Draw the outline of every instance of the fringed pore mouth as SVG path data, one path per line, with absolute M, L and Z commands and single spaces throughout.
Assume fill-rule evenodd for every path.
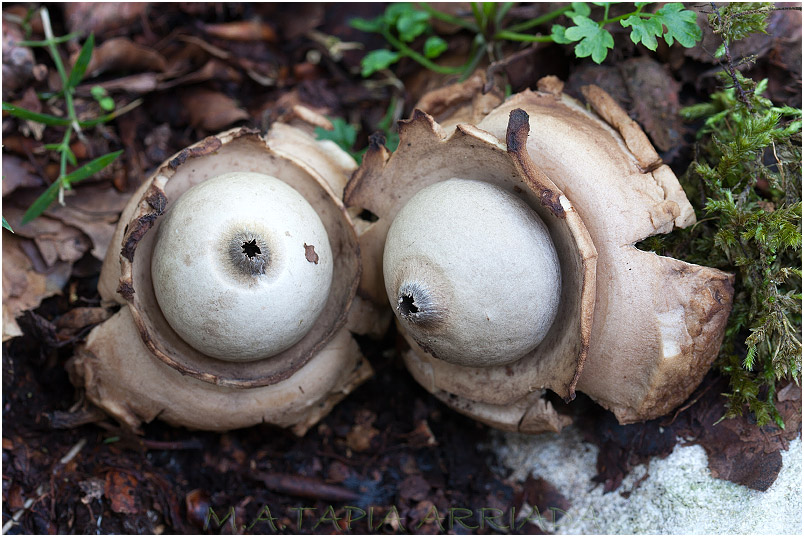
M 432 327 L 442 323 L 445 319 L 445 311 L 431 290 L 418 282 L 405 282 L 398 288 L 396 309 L 401 319 L 424 328 Z
M 242 231 L 237 233 L 230 241 L 229 246 L 229 257 L 232 263 L 241 274 L 248 276 L 259 276 L 265 274 L 266 270 L 270 263 L 270 253 L 267 243 L 260 234 L 249 231 Z

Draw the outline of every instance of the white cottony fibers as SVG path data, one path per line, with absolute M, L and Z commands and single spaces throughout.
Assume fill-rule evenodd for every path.
M 546 226 L 532 209 L 514 194 L 488 182 L 453 178 L 424 188 L 411 198 L 394 219 L 387 236 L 383 261 L 384 278 L 389 300 L 408 334 L 434 357 L 453 363 L 470 366 L 493 366 L 515 361 L 535 348 L 546 335 L 557 313 L 561 286 L 561 275 L 557 255 Z
M 183 194 L 169 209 L 159 229 L 151 266 L 155 293 L 163 314 L 173 329 L 194 348 L 210 356 L 229 361 L 249 361 L 272 356 L 292 346 L 310 330 L 327 301 L 333 273 L 332 255 L 326 230 L 314 209 L 296 190 L 278 179 L 261 173 L 226 173 L 200 183 Z

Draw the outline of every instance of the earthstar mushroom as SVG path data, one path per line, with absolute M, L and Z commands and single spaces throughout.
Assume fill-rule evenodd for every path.
M 379 218 L 361 238 L 364 267 L 360 293 L 381 302 L 388 299 L 397 310 L 397 323 L 411 348 L 402 355 L 413 376 L 431 392 L 457 410 L 499 428 L 523 432 L 558 431 L 570 421 L 542 397 L 548 388 L 569 402 L 579 389 L 613 412 L 623 424 L 664 415 L 683 402 L 702 379 L 719 349 L 732 299 L 731 275 L 636 249 L 634 244 L 650 236 L 695 223 L 695 214 L 673 172 L 663 164 L 643 132 L 607 94 L 595 86 L 584 87 L 584 94 L 593 111 L 562 93 L 563 85 L 554 76 L 540 80 L 538 92 L 526 91 L 490 107 L 491 95 L 476 99 L 483 78 L 478 77 L 423 97 L 422 104 L 449 128 L 444 130 L 433 117 L 417 109 L 410 120 L 400 123 L 400 146 L 393 155 L 374 142 L 345 190 L 347 206 L 367 208 Z M 399 310 L 396 279 L 382 280 L 402 271 L 408 279 L 429 279 L 445 260 L 427 263 L 386 254 L 386 267 L 379 264 L 382 250 L 398 241 L 391 232 L 418 194 L 455 178 L 490 182 L 525 203 L 541 217 L 555 246 L 561 271 L 561 289 L 556 316 L 543 340 L 522 356 L 518 351 L 476 352 L 469 335 L 445 356 Z M 477 267 L 474 294 L 492 293 L 501 280 L 525 280 L 518 268 L 507 272 L 504 260 L 517 254 L 500 239 L 499 249 L 485 254 L 489 264 Z M 445 214 L 450 230 L 472 225 L 488 208 L 480 202 L 475 210 Z M 447 258 L 471 257 L 473 241 L 460 237 Z M 523 293 L 500 295 L 500 302 L 511 301 L 523 307 L 534 299 Z M 474 308 L 470 299 L 450 303 L 451 312 Z M 457 192 L 442 201 L 442 207 L 460 203 Z M 525 331 L 539 332 L 536 321 L 525 318 Z M 451 244 L 447 233 L 434 248 L 441 251 Z M 427 223 L 420 220 L 416 232 L 404 236 L 412 242 Z M 431 234 L 437 238 L 444 221 L 436 220 Z M 507 326 L 491 328 L 497 337 L 512 329 Z M 530 263 L 536 273 L 539 260 L 531 253 Z M 463 351 L 472 359 L 453 359 Z
M 325 126 L 328 120 L 298 106 L 284 122 L 275 123 L 265 137 L 247 129 L 235 129 L 207 138 L 169 158 L 141 187 L 124 210 L 102 270 L 98 288 L 105 305 L 120 308 L 109 320 L 94 328 L 68 365 L 73 383 L 85 389 L 88 399 L 134 430 L 157 417 L 172 424 L 221 431 L 265 422 L 291 428 L 300 435 L 327 413 L 333 405 L 372 374 L 351 333 L 375 328 L 383 317 L 365 303 L 357 312 L 351 310 L 361 270 L 356 228 L 338 196 L 355 164 L 331 142 L 321 143 L 311 135 L 310 121 Z

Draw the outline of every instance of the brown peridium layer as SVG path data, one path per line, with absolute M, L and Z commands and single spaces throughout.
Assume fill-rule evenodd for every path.
M 715 269 L 694 265 L 637 249 L 634 245 L 645 238 L 695 223 L 695 214 L 672 170 L 663 164 L 644 133 L 604 91 L 594 85 L 583 88 L 585 98 L 595 113 L 562 93 L 560 84 L 554 77 L 540 82 L 540 92 L 523 92 L 506 101 L 478 125 L 499 137 L 504 133 L 505 119 L 510 109 L 521 108 L 530 114 L 532 129 L 526 146 L 532 159 L 572 200 L 587 227 L 598 252 L 596 305 L 589 355 L 577 388 L 614 413 L 623 424 L 662 416 L 683 402 L 699 384 L 717 354 L 731 307 L 733 276 Z
M 345 327 L 360 275 L 359 246 L 350 218 L 335 192 L 342 188 L 350 171 L 345 160 L 332 155 L 333 148 L 321 145 L 303 131 L 278 123 L 264 139 L 248 129 L 234 129 L 196 143 L 165 162 L 134 196 L 122 215 L 113 242 L 122 249 L 109 248 L 98 286 L 106 305 L 120 304 L 123 308 L 110 320 L 95 328 L 69 365 L 74 383 L 85 388 L 91 400 L 134 429 L 157 416 L 171 423 L 199 428 L 220 430 L 265 422 L 294 427 L 301 434 L 372 372 Z M 247 363 L 226 362 L 206 356 L 181 340 L 170 327 L 159 310 L 150 280 L 150 256 L 160 219 L 171 201 L 198 182 L 230 171 L 254 171 L 281 178 L 302 194 L 316 209 L 328 233 L 334 257 L 334 275 L 330 294 L 324 310 L 309 333 L 298 344 L 274 357 Z M 351 315 L 349 325 L 372 324 Z M 363 308 L 362 315 L 375 313 L 371 309 Z
M 598 253 L 595 313 L 588 356 L 576 387 L 616 414 L 622 424 L 661 416 L 683 402 L 701 381 L 718 352 L 733 298 L 733 276 L 715 269 L 698 266 L 638 250 L 634 244 L 650 236 L 695 223 L 695 214 L 674 174 L 660 159 L 642 130 L 602 89 L 590 85 L 582 90 L 594 112 L 562 93 L 563 85 L 555 76 L 540 80 L 538 92 L 525 91 L 505 101 L 477 125 L 501 140 L 506 136 L 510 111 L 520 109 L 529 114 L 531 130 L 527 140 L 527 152 L 532 160 L 573 203 L 590 234 Z M 473 397 L 473 391 L 450 392 L 460 397 Z M 437 379 L 429 384 L 439 389 L 448 381 Z
M 405 352 L 405 361 L 415 378 L 430 391 L 458 410 L 500 428 L 530 432 L 559 429 L 567 423 L 539 394 L 549 388 L 568 400 L 574 398 L 574 389 L 588 349 L 594 303 L 596 253 L 588 233 L 572 204 L 554 184 L 532 164 L 525 148 L 529 124 L 525 112 L 512 112 L 507 146 L 498 139 L 471 125 L 461 125 L 448 137 L 430 116 L 416 110 L 411 120 L 400 123 L 400 143 L 397 151 L 391 156 L 380 143 L 373 143 L 346 189 L 345 202 L 350 206 L 368 209 L 379 217 L 360 238 L 365 271 L 358 293 L 379 303 L 388 304 L 382 277 L 382 252 L 388 228 L 399 210 L 415 193 L 431 184 L 455 177 L 489 182 L 511 192 L 532 207 L 548 228 L 562 266 L 562 291 L 558 316 L 548 334 L 536 349 L 510 364 L 496 367 L 461 367 L 435 358 L 402 331 L 414 352 Z

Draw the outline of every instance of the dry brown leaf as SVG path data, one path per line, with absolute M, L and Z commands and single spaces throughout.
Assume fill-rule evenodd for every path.
M 103 260 L 112 238 L 119 215 L 129 198 L 131 194 L 117 191 L 108 184 L 102 183 L 83 186 L 75 190 L 75 195 L 68 198 L 65 206 L 55 204 L 45 212 L 46 216 L 56 219 L 85 233 L 91 241 L 92 245 L 91 254 L 99 260 Z
M 13 102 L 14 105 L 35 112 L 42 112 L 42 105 L 35 90 L 30 86 L 23 94 L 21 99 Z M 42 135 L 45 129 L 46 125 L 35 121 L 27 120 L 20 120 L 20 131 L 27 136 L 32 135 L 37 141 L 42 139 Z
M 136 505 L 135 491 L 138 484 L 137 480 L 132 474 L 122 471 L 112 470 L 106 476 L 104 495 L 110 500 L 112 510 L 117 513 L 135 514 L 139 511 Z
M 196 89 L 184 93 L 181 100 L 188 114 L 190 125 L 209 131 L 220 131 L 238 121 L 244 120 L 250 117 L 246 111 L 238 107 L 234 100 L 221 93 L 204 89 Z
M 43 274 L 34 270 L 34 262 L 23 252 L 23 247 L 26 243 L 33 249 L 32 242 L 3 230 L 2 251 L 2 278 L 3 322 L 2 337 L 4 341 L 23 334 L 16 320 L 23 312 L 37 307 L 43 299 L 60 292 L 68 280 L 71 272 L 71 264 L 66 262 L 59 262 L 52 267 L 50 272 Z
M 13 155 L 4 154 L 2 160 L 2 197 L 6 196 L 18 188 L 33 188 L 41 186 L 44 184 L 41 178 L 35 173 L 32 165 L 20 158 Z
M 277 42 L 277 35 L 273 28 L 264 22 L 256 21 L 238 21 L 236 22 L 204 25 L 203 28 L 209 35 L 223 39 L 238 41 L 260 41 Z
M 347 434 L 346 439 L 348 447 L 353 451 L 358 452 L 362 452 L 368 450 L 371 446 L 371 441 L 380 433 L 377 429 L 369 425 L 360 424 L 353 427 Z
M 405 478 L 399 485 L 399 495 L 401 499 L 420 501 L 425 500 L 428 496 L 431 487 L 427 480 L 420 474 L 415 474 Z
M 679 93 L 681 85 L 671 76 L 666 67 L 650 57 L 644 56 L 626 60 L 618 64 L 622 77 L 632 101 L 628 111 L 642 126 L 658 150 L 664 152 L 682 146 L 683 125 L 680 114 Z
M 137 2 L 76 2 L 64 4 L 64 13 L 67 24 L 71 32 L 81 32 L 87 35 L 94 32 L 96 36 L 102 36 L 108 31 L 128 26 L 143 15 L 150 4 Z
M 45 264 L 49 268 L 61 261 L 72 263 L 81 258 L 91 245 L 90 240 L 79 230 L 60 221 L 45 216 L 41 216 L 22 226 L 23 209 L 15 205 L 8 205 L 3 207 L 3 215 L 17 235 L 33 240 Z
M 193 84 L 210 80 L 215 80 L 238 83 L 242 81 L 242 74 L 227 63 L 214 58 L 208 61 L 199 69 L 180 77 L 159 84 L 159 90 L 163 90 L 178 86 Z
M 326 7 L 325 4 L 317 2 L 306 2 L 304 3 L 297 3 L 283 6 L 276 15 L 278 19 L 272 19 L 276 26 L 282 29 L 282 36 L 287 40 L 292 40 L 303 36 L 321 25 L 325 18 Z
M 13 153 L 19 156 L 28 156 L 33 154 L 41 148 L 42 144 L 20 134 L 10 134 L 6 136 L 3 136 L 2 143 L 3 149 L 7 152 Z
M 371 446 L 372 440 L 379 434 L 379 430 L 373 427 L 372 425 L 376 419 L 376 414 L 366 409 L 361 409 L 355 413 L 355 424 L 346 435 L 346 441 L 349 448 L 356 452 L 362 452 L 368 450 Z
M 161 77 L 158 73 L 152 72 L 146 72 L 127 76 L 126 76 L 103 82 L 87 84 L 77 87 L 77 93 L 82 96 L 87 97 L 91 95 L 91 88 L 95 86 L 100 86 L 110 92 L 115 91 L 124 91 L 131 94 L 140 95 L 146 94 L 158 89 L 159 82 Z
M 94 50 L 89 64 L 86 71 L 90 77 L 96 76 L 102 72 L 109 71 L 119 72 L 124 71 L 155 71 L 160 72 L 166 69 L 167 62 L 163 56 L 151 48 L 137 44 L 124 37 L 109 39 L 103 43 Z M 73 64 L 77 56 L 76 52 L 73 62 Z
M 24 39 L 21 29 L 15 24 L 8 22 L 3 17 L 2 26 L 2 94 L 4 100 L 22 88 L 33 78 L 34 60 L 33 52 L 30 48 L 17 46 L 16 43 Z
M 55 325 L 59 339 L 66 341 L 76 337 L 81 330 L 92 325 L 96 325 L 108 319 L 111 315 L 110 311 L 106 308 L 102 307 L 78 307 L 70 310 L 61 316 L 56 320 Z

